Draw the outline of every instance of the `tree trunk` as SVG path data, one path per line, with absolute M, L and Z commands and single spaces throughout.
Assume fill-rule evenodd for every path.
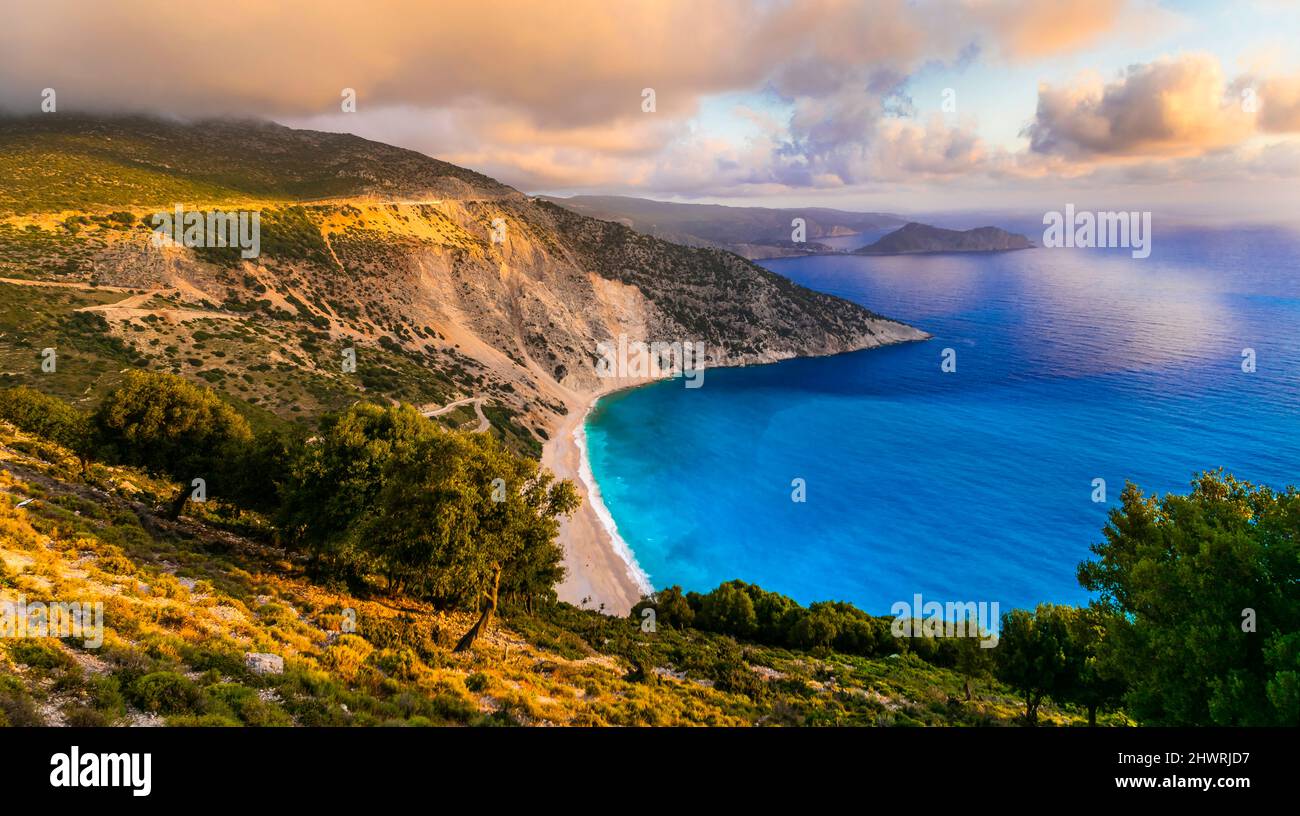
M 1027 695 L 1025 700 L 1026 704 L 1026 723 L 1032 727 L 1037 725 L 1037 711 L 1040 702 Z
M 966 677 L 964 681 L 965 698 L 966 702 L 971 702 L 972 696 L 970 678 Z
M 1095 727 L 1096 723 L 1097 705 L 1088 705 L 1088 721 L 1089 727 Z
M 475 625 L 460 639 L 453 651 L 457 653 L 468 651 L 472 648 L 477 638 L 488 626 L 497 606 L 498 595 L 501 572 L 501 568 L 498 564 L 495 568 L 491 592 L 487 599 L 487 603 Z
M 169 520 L 174 521 L 178 519 L 186 504 L 189 498 L 191 488 L 187 486 L 183 486 L 170 505 L 167 510 L 166 516 Z

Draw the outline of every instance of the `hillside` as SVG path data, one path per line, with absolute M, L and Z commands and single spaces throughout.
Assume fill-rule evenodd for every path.
M 72 599 L 103 604 L 103 644 L 93 649 L 77 638 L 10 638 L 0 643 L 0 725 L 248 725 L 252 726 L 477 725 L 869 725 L 1013 724 L 1022 709 L 1014 693 L 986 677 L 974 679 L 969 699 L 964 676 L 921 659 L 905 641 L 880 657 L 772 648 L 690 628 L 643 631 L 638 619 L 616 618 L 558 603 L 531 612 L 510 609 L 469 654 L 451 648 L 475 617 L 467 612 L 443 612 L 410 597 L 360 596 L 308 580 L 305 560 L 272 544 L 250 517 L 196 506 L 194 514 L 173 523 L 154 513 L 151 506 L 175 487 L 130 469 L 94 463 L 84 476 L 66 450 L 0 422 L 0 599 L 30 603 Z M 1051 724 L 1080 723 L 1079 715 L 1046 706 L 1040 717 Z
M 483 397 L 487 416 L 521 448 L 536 452 L 557 420 L 589 395 L 611 387 L 596 377 L 597 343 L 625 333 L 630 339 L 703 341 L 708 365 L 737 365 L 860 349 L 925 335 L 847 302 L 807 290 L 726 252 L 682 247 L 529 198 L 482 175 L 415 153 L 345 135 L 293 130 L 265 122 L 59 117 L 0 120 L 0 278 L 59 285 L 58 290 L 0 283 L 0 369 L 7 384 L 34 382 L 34 354 L 47 347 L 61 349 L 58 371 L 40 379 L 41 388 L 80 400 L 105 391 L 125 365 L 161 368 L 211 383 L 255 413 L 299 423 L 373 393 L 437 407 L 458 399 Z M 261 212 L 261 257 L 244 261 L 235 250 L 153 246 L 148 218 L 179 203 L 191 210 L 244 208 Z M 355 375 L 338 370 L 343 348 L 358 349 Z M 503 241 L 492 241 L 493 224 L 505 225 Z
M 1011 233 L 995 227 L 984 227 L 961 231 L 945 229 L 919 223 L 912 222 L 869 245 L 854 251 L 854 254 L 879 255 L 945 252 L 983 252 L 1025 249 L 1033 247 L 1033 243 L 1023 236 Z
M 685 245 L 722 248 L 751 259 L 781 257 L 829 251 L 818 239 L 850 235 L 896 227 L 905 223 L 905 218 L 885 213 L 863 213 L 816 207 L 791 209 L 676 203 L 620 196 L 583 196 L 565 198 L 543 197 L 549 201 L 583 215 L 624 225 L 653 236 Z M 802 217 L 806 227 L 805 243 L 792 243 L 792 220 Z
M 518 196 L 518 192 L 483 175 L 414 152 L 349 135 L 290 129 L 266 121 L 210 119 L 190 123 L 140 116 L 97 117 L 72 114 L 0 119 L 0 213 L 34 213 L 144 207 L 177 202 L 218 204 L 253 200 L 291 202 L 317 198 L 383 197 L 393 199 L 413 198 Z
M 926 337 L 924 333 L 837 298 L 810 291 L 721 249 L 684 247 L 533 199 L 480 174 L 415 153 L 347 135 L 294 130 L 267 122 L 218 120 L 187 122 L 136 117 L 59 116 L 0 119 L 0 385 L 30 385 L 86 408 L 119 384 L 132 368 L 171 372 L 215 388 L 257 428 L 314 427 L 318 418 L 364 399 L 410 402 L 451 428 L 484 429 L 568 479 L 579 474 L 572 429 L 597 395 L 644 379 L 598 378 L 599 343 L 617 339 L 703 343 L 705 367 L 765 363 L 798 356 L 831 354 Z M 589 505 L 560 531 L 571 564 L 565 599 L 593 598 L 624 612 L 640 597 Z M 152 217 L 181 205 L 187 211 L 254 211 L 260 216 L 260 256 L 245 260 L 238 249 L 153 242 Z M 42 369 L 46 348 L 56 355 L 54 371 Z

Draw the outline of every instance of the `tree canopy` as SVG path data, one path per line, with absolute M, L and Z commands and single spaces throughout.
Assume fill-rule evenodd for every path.
M 172 507 L 173 517 L 180 512 L 191 489 L 191 479 L 202 478 L 219 490 L 228 486 L 218 484 L 225 477 L 230 477 L 231 488 L 237 476 L 234 465 L 253 436 L 247 421 L 212 391 L 170 374 L 134 371 L 126 374 L 126 381 L 103 399 L 92 419 L 100 442 L 106 447 L 112 459 L 124 464 L 141 467 L 152 473 L 180 480 L 183 486 Z
M 1114 642 L 1113 661 L 1129 685 L 1125 706 L 1139 721 L 1162 725 L 1300 725 L 1300 496 L 1294 487 L 1278 492 L 1215 471 L 1199 475 L 1188 495 L 1146 496 L 1132 483 L 1122 492 L 1121 505 L 1111 512 L 1104 541 L 1091 547 L 1097 558 L 1079 565 L 1079 579 L 1084 587 L 1100 594 L 1101 604 L 1120 615 L 1110 625 Z

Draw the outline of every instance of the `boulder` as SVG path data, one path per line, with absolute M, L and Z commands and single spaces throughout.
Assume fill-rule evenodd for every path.
M 247 653 L 245 657 L 246 666 L 255 673 L 260 675 L 273 674 L 281 674 L 284 670 L 284 659 L 277 655 L 266 653 Z

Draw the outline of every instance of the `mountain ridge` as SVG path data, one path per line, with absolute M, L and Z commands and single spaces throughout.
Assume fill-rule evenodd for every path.
M 540 198 L 587 216 L 622 224 L 644 233 L 685 245 L 726 249 L 751 260 L 812 254 L 830 249 L 816 239 L 849 235 L 905 224 L 903 216 L 886 213 L 848 211 L 822 207 L 776 208 L 669 202 L 626 196 L 598 196 L 584 195 L 565 198 L 550 196 Z M 795 218 L 803 219 L 806 240 L 796 245 L 792 240 Z
M 832 353 L 874 346 L 893 333 L 911 339 L 924 335 L 848 302 L 810 291 L 755 265 L 716 250 L 683 248 L 616 225 L 580 217 L 469 170 L 409 151 L 347 135 L 295 130 L 262 121 L 201 120 L 184 124 L 142 117 L 46 119 L 0 119 L 0 170 L 8 181 L 0 208 L 0 247 L 20 248 L 0 270 L 8 275 L 165 291 L 192 305 L 270 301 L 273 309 L 312 324 L 331 336 L 382 336 L 411 352 L 439 344 L 404 327 L 414 324 L 450 337 L 438 325 L 466 322 L 477 353 L 490 346 L 516 364 L 537 363 L 556 384 L 589 392 L 597 386 L 585 362 L 598 340 L 621 334 L 700 340 L 713 346 L 710 365 L 752 364 L 805 354 Z M 215 208 L 243 200 L 260 201 L 267 243 L 256 262 L 223 260 L 217 252 L 152 247 L 142 218 L 180 201 L 189 209 Z M 356 314 L 336 284 L 345 277 L 378 285 L 350 293 L 384 300 L 398 294 L 392 315 Z M 123 223 L 80 223 L 96 216 L 62 217 L 70 208 L 89 214 L 115 210 Z M 490 239 L 495 218 L 506 224 L 500 244 Z M 103 184 L 105 172 L 125 177 L 121 184 Z M 32 275 L 33 265 L 59 271 Z M 303 200 L 305 193 L 323 193 L 314 201 Z

